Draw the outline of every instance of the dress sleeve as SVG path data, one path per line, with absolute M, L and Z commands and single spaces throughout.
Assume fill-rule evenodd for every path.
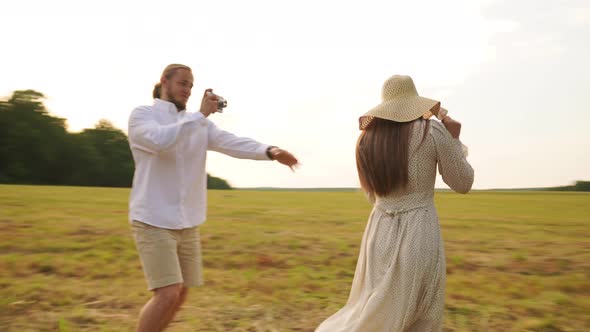
M 431 135 L 435 143 L 438 168 L 444 182 L 453 190 L 459 193 L 466 193 L 470 191 L 474 180 L 474 171 L 472 167 L 466 159 L 467 153 L 467 147 L 463 145 L 459 139 L 453 138 L 443 124 L 435 120 L 431 120 Z

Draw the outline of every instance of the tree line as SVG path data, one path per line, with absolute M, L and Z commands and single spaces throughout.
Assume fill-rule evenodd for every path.
M 12 96 L 0 101 L 0 183 L 15 184 L 64 185 L 83 186 L 122 187 L 131 187 L 134 170 L 134 165 L 126 134 L 107 120 L 101 120 L 91 129 L 85 129 L 79 133 L 67 132 L 65 119 L 50 115 L 43 102 L 45 97 L 42 93 L 32 90 L 13 91 Z M 207 186 L 212 189 L 231 189 L 227 181 L 207 174 Z
M 590 192 L 590 181 L 576 181 L 573 185 L 557 187 L 545 188 L 545 190 L 554 191 L 577 191 Z

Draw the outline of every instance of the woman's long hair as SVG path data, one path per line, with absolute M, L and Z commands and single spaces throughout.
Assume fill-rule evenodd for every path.
M 375 117 L 360 135 L 356 147 L 356 159 L 359 178 L 362 189 L 366 192 L 381 196 L 385 196 L 396 191 L 405 189 L 409 181 L 408 169 L 410 138 L 413 124 L 423 119 L 407 122 L 396 122 Z M 426 137 L 429 123 L 427 120 L 422 143 Z

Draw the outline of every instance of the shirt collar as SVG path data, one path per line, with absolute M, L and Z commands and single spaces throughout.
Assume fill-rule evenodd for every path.
M 185 111 L 183 110 L 179 112 L 174 104 L 168 101 L 163 100 L 158 98 L 157 97 L 154 101 L 154 106 L 156 109 L 165 111 L 169 113 L 176 114 L 183 112 Z

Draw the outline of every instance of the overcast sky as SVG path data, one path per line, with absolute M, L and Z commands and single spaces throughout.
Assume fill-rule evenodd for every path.
M 347 1 L 87 1 L 1 1 L 0 33 L 3 47 L 0 65 L 0 96 L 8 96 L 17 89 L 35 89 L 45 94 L 51 114 L 66 118 L 70 132 L 92 127 L 101 119 L 107 119 L 126 132 L 128 115 L 138 105 L 152 104 L 151 92 L 163 68 L 171 62 L 191 65 L 196 79 L 188 111 L 197 111 L 203 89 L 210 87 L 229 101 L 225 112 L 210 117 L 218 126 L 236 134 L 288 149 L 299 158 L 303 166 L 295 173 L 276 163 L 238 160 L 212 152 L 208 158 L 208 171 L 238 187 L 358 187 L 354 155 L 359 116 L 380 102 L 381 84 L 393 74 L 411 75 L 421 95 L 440 100 L 452 116 L 463 123 L 461 139 L 470 148 L 469 160 L 475 169 L 475 189 L 556 186 L 590 178 L 590 136 L 586 118 L 590 93 L 590 1 L 491 0 Z M 446 187 L 439 178 L 437 187 Z

